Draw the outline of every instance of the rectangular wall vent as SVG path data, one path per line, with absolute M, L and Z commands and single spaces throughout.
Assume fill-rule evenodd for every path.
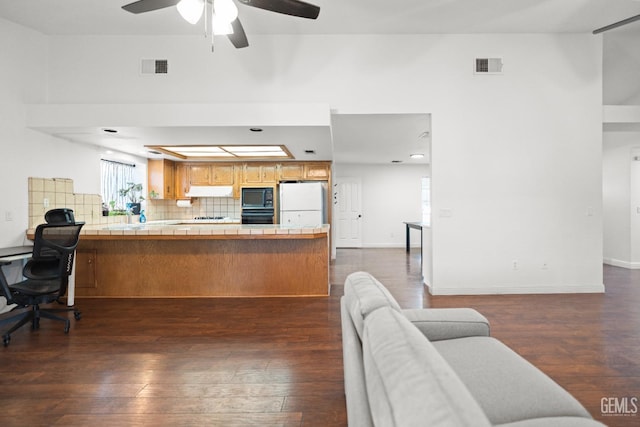
M 502 74 L 503 64 L 502 58 L 475 58 L 475 74 Z
M 168 74 L 168 60 L 164 59 L 141 59 L 141 74 Z

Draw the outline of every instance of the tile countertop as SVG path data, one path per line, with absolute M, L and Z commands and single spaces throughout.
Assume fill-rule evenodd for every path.
M 125 224 L 103 224 L 85 225 L 81 232 L 81 236 L 85 236 L 90 239 L 94 237 L 99 239 L 114 237 L 134 238 L 138 236 L 142 238 L 165 238 L 189 236 L 204 238 L 224 238 L 258 237 L 284 238 L 304 235 L 309 237 L 328 234 L 331 227 L 327 224 L 300 226 L 273 224 L 252 224 L 226 223 L 186 220 L 165 220 L 163 221 L 149 221 L 145 223 Z M 35 229 L 29 229 L 26 236 L 31 239 L 35 234 Z
M 327 234 L 329 230 L 329 224 L 301 226 L 296 226 L 276 224 L 252 224 L 226 223 L 186 220 L 167 220 L 163 221 L 150 221 L 145 223 L 127 224 L 93 225 L 85 225 L 82 230 L 81 235 L 90 236 L 146 236 L 161 235 L 165 236 L 176 235 L 273 235 L 310 234 Z

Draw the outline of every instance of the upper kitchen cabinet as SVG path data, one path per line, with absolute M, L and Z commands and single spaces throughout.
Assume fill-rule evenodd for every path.
M 319 180 L 326 181 L 330 179 L 330 163 L 326 162 L 304 162 L 298 163 L 293 162 L 289 163 L 282 163 L 280 166 L 280 175 L 279 177 L 280 181 L 303 180 Z
M 329 180 L 330 176 L 330 164 L 326 163 L 304 163 L 304 176 L 306 180 Z
M 210 185 L 211 169 L 210 164 L 200 164 L 202 165 L 191 164 L 188 171 L 190 185 Z
M 189 169 L 185 163 L 177 162 L 175 168 L 175 199 L 185 199 L 189 197 L 185 194 L 189 191 L 190 186 L 189 173 Z
M 242 184 L 249 185 L 267 183 L 276 183 L 277 179 L 277 173 L 276 175 L 277 168 L 276 164 L 268 163 L 244 163 L 242 170 Z
M 280 167 L 280 175 L 279 179 L 282 181 L 293 180 L 299 180 L 304 179 L 304 169 L 303 164 L 299 163 L 283 163 Z
M 213 180 L 212 180 L 211 184 L 216 185 L 234 185 L 234 164 L 214 164 L 211 166 L 212 176 Z
M 189 164 L 189 181 L 190 185 L 196 185 L 200 186 L 205 185 L 234 185 L 234 164 L 220 164 L 204 163 L 202 164 Z
M 148 162 L 148 190 L 151 198 L 160 199 L 175 199 L 175 163 L 172 161 L 164 159 L 150 159 Z

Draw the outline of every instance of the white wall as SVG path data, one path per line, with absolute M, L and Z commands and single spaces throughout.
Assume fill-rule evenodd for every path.
M 640 145 L 636 145 L 632 151 L 633 162 L 631 163 L 630 178 L 631 182 L 630 189 L 631 193 L 630 200 L 630 224 L 631 254 L 630 259 L 632 268 L 640 269 Z M 638 138 L 635 140 L 640 142 Z M 637 133 L 636 137 L 640 136 Z
M 0 79 L 0 145 L 2 152 L 0 163 L 0 247 L 22 245 L 25 241 L 25 231 L 28 225 L 28 177 L 62 177 L 74 179 L 76 192 L 98 193 L 100 188 L 98 154 L 94 148 L 62 141 L 25 128 L 25 104 L 46 102 L 47 88 L 47 74 L 48 38 L 0 18 L 0 50 L 1 54 Z M 7 213 L 12 217 L 13 221 L 7 221 Z
M 603 79 L 604 97 L 604 105 L 636 105 L 640 104 L 640 82 L 637 77 L 640 73 L 640 49 L 638 49 L 638 36 L 636 32 L 612 31 L 604 34 L 604 75 Z
M 475 38 L 456 53 L 486 51 L 503 53 L 505 60 L 504 75 L 479 78 L 453 76 L 446 85 L 455 101 L 446 106 L 454 115 L 443 109 L 433 113 L 432 184 L 433 217 L 432 222 L 433 261 L 432 266 L 432 292 L 441 294 L 460 293 L 494 293 L 579 292 L 602 291 L 601 134 L 601 81 L 600 64 L 601 46 L 597 40 L 580 36 L 536 37 L 520 36 L 486 45 Z
M 640 213 L 637 209 L 640 204 L 640 162 L 632 162 L 631 158 L 640 155 L 640 136 L 637 118 L 633 106 L 640 104 L 640 82 L 636 77 L 640 71 L 640 53 L 637 36 L 632 33 L 612 31 L 604 35 L 603 83 L 605 104 L 624 108 L 609 110 L 617 113 L 610 118 L 609 126 L 617 130 L 604 132 L 603 159 L 604 254 L 605 263 L 628 268 L 640 268 Z
M 334 181 L 344 177 L 356 177 L 361 178 L 362 188 L 362 248 L 405 247 L 405 226 L 402 221 L 421 221 L 421 178 L 429 175 L 429 165 L 379 165 L 347 164 L 335 163 L 333 169 Z M 412 246 L 418 247 L 420 243 L 418 230 L 414 230 L 412 234 Z
M 633 219 L 639 215 L 634 211 L 637 206 L 631 202 L 636 192 L 640 192 L 640 176 L 636 177 L 631 171 L 639 162 L 633 162 L 632 159 L 640 149 L 640 134 L 635 132 L 606 132 L 604 136 L 603 153 L 603 196 L 604 246 L 603 250 L 605 262 L 609 264 L 629 268 L 633 267 L 635 261 L 640 261 L 632 256 L 632 242 L 640 240 L 640 229 L 632 231 Z
M 51 37 L 49 61 L 49 101 L 53 103 L 256 102 L 317 102 L 329 104 L 338 113 L 431 113 L 433 126 L 432 171 L 432 198 L 435 214 L 432 225 L 433 275 L 432 292 L 441 293 L 602 291 L 601 138 L 602 109 L 601 38 L 586 35 L 507 35 L 251 36 L 251 48 L 236 52 L 222 39 L 213 55 L 200 37 Z M 471 71 L 475 56 L 502 55 L 505 61 L 503 76 L 475 76 Z M 169 58 L 170 75 L 161 77 L 140 76 L 138 72 L 140 58 Z M 445 219 L 436 215 L 442 208 L 453 214 Z M 519 270 L 510 268 L 517 257 Z

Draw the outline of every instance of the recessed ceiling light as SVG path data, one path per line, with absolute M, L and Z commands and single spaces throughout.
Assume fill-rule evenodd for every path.
M 254 132 L 261 132 L 264 130 L 261 128 L 254 127 L 249 129 L 251 130 L 249 131 Z
M 424 154 L 419 153 L 415 153 L 410 155 L 410 157 L 413 159 L 419 159 L 424 158 Z

